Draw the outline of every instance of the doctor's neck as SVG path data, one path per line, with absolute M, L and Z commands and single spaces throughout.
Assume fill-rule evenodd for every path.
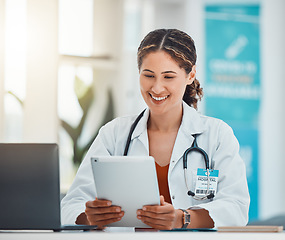
M 182 104 L 181 107 L 179 110 L 171 111 L 168 112 L 163 114 L 158 114 L 152 113 L 150 110 L 150 115 L 148 120 L 148 124 L 147 126 L 148 130 L 159 131 L 163 132 L 167 132 L 178 131 L 182 121 L 183 111 Z

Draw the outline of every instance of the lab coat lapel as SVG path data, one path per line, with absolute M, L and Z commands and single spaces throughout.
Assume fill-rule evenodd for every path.
M 149 116 L 149 109 L 147 108 L 142 118 L 141 118 L 133 132 L 131 140 L 133 141 L 136 138 L 142 143 L 145 149 L 146 156 L 147 155 L 149 155 L 149 145 L 147 131 L 147 123 Z
M 183 115 L 182 122 L 177 135 L 174 147 L 172 153 L 170 165 L 169 170 L 171 171 L 179 160 L 181 159 L 186 149 L 188 149 L 192 144 L 194 140 L 193 134 L 197 134 L 202 133 L 205 129 L 205 127 L 202 120 L 201 121 L 200 115 L 197 111 L 188 105 L 184 102 L 183 103 Z

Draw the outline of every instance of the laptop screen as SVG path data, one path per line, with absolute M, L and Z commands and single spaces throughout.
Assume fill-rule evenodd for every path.
M 57 144 L 13 144 L 0 144 L 0 229 L 55 229 L 60 227 L 60 202 L 58 148 Z

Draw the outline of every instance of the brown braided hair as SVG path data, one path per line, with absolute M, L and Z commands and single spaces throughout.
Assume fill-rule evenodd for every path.
M 197 58 L 195 45 L 193 39 L 189 35 L 182 31 L 175 29 L 157 29 L 147 34 L 140 44 L 138 48 L 137 56 L 137 60 L 139 71 L 144 57 L 151 52 L 162 50 L 169 54 L 172 58 L 174 60 L 179 64 L 180 68 L 183 68 L 188 75 L 191 72 L 192 68 L 196 63 Z M 197 110 L 197 101 L 202 99 L 203 94 L 203 90 L 200 86 L 199 81 L 195 78 L 191 85 L 187 85 L 184 94 L 183 99 L 188 105 L 193 107 Z

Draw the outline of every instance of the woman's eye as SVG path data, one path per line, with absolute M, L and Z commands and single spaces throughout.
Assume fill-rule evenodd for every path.
M 145 75 L 145 77 L 149 78 L 153 78 L 155 76 L 151 75 Z
M 164 76 L 164 78 L 169 79 L 175 78 L 172 76 Z

